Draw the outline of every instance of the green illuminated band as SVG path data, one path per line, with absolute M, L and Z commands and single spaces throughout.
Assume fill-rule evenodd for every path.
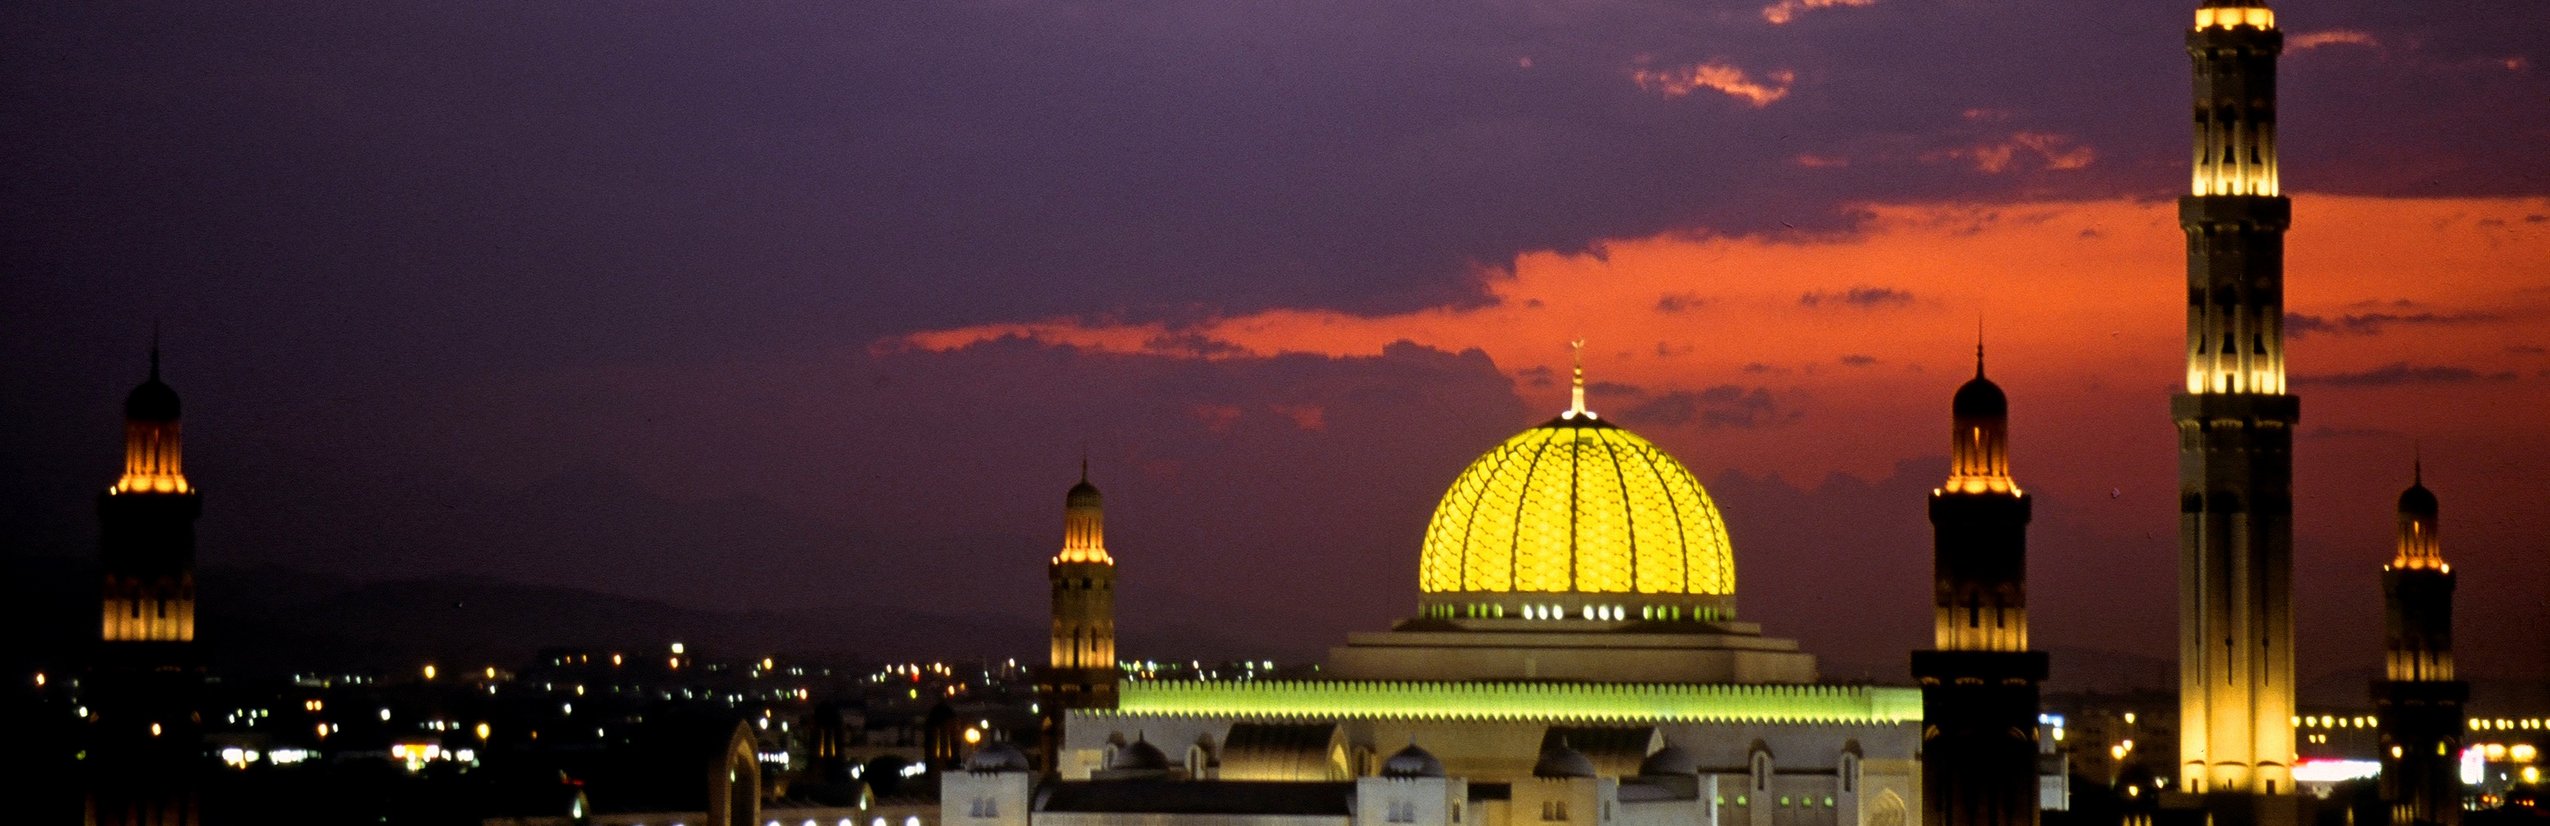
M 1797 685 L 1713 685 L 1305 681 L 1254 680 L 1234 682 L 1122 681 L 1118 710 L 1084 712 L 1096 716 L 1198 716 L 1247 718 L 1540 720 L 1554 722 L 1629 721 L 1679 723 L 1889 724 L 1921 721 L 1921 691 L 1908 687 Z

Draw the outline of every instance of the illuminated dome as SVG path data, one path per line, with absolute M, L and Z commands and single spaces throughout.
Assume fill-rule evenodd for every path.
M 1448 619 L 1713 620 L 1732 618 L 1735 581 L 1729 539 L 1717 510 L 1702 486 L 1682 464 L 1648 441 L 1583 409 L 1580 392 L 1576 406 L 1564 415 L 1505 440 L 1463 470 L 1436 508 L 1424 542 L 1419 577 L 1426 616 Z

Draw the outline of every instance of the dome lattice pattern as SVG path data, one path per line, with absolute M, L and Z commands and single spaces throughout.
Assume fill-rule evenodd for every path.
M 1638 435 L 1587 416 L 1560 418 L 1510 438 L 1472 463 L 1456 480 L 1433 515 L 1421 556 L 1420 584 L 1422 592 L 1553 592 L 1733 595 L 1734 579 L 1730 546 L 1719 513 L 1701 485 L 1678 461 Z

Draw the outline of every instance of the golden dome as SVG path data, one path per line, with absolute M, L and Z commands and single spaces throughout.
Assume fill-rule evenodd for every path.
M 1719 619 L 1731 615 L 1734 580 L 1731 547 L 1720 515 L 1702 486 L 1681 463 L 1645 439 L 1582 411 L 1580 401 L 1574 411 L 1511 437 L 1472 463 L 1445 493 L 1430 523 L 1421 555 L 1420 586 L 1428 604 L 1445 610 L 1468 600 L 1491 609 L 1471 616 L 1521 616 L 1492 609 L 1514 597 L 1548 593 L 1581 596 L 1555 601 L 1562 616 L 1576 616 L 1589 605 L 1597 619 L 1612 605 L 1708 604 Z

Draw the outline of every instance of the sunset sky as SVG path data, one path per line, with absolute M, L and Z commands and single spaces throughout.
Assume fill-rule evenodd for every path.
M 1904 651 L 1929 641 L 1927 491 L 1946 475 L 1947 397 L 1970 374 L 1978 325 L 2014 412 L 2013 471 L 2039 502 L 2030 546 L 2036 644 L 2169 657 L 2175 641 L 2175 452 L 2167 404 L 2182 369 L 2184 252 L 2173 200 L 2186 186 L 2189 3 L 1797 0 L 1194 3 L 1128 2 L 357 4 L 288 1 L 260 4 L 19 4 L 0 13 L 0 389 L 0 540 L 12 555 L 93 555 L 92 495 L 114 475 L 120 397 L 140 377 L 154 320 L 187 411 L 188 472 L 208 494 L 199 554 L 207 566 L 273 565 L 364 579 L 464 575 L 593 589 L 711 608 L 894 606 L 1033 618 L 1081 456 L 1106 494 L 1127 656 L 1308 656 L 1414 609 L 1416 550 L 1433 503 L 1470 458 L 1564 407 L 1568 340 L 1585 338 L 1592 407 L 1677 454 L 1717 497 L 1736 547 L 1740 613 L 1826 657 L 1829 676 L 1901 678 Z M 2434 4 L 2335 0 L 2279 3 L 2292 385 L 2302 398 L 2296 567 L 2306 675 L 2374 664 L 2393 501 L 2421 450 L 2459 584 L 2462 667 L 2482 676 L 2550 678 L 2550 230 L 2550 6 L 2529 0 Z M 877 651 L 1014 656 L 1040 650 L 1030 638 L 879 643 Z

